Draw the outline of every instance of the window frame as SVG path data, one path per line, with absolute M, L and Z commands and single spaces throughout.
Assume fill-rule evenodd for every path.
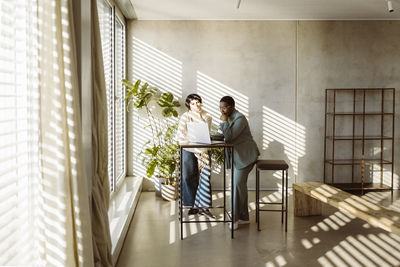
M 116 55 L 117 51 L 116 46 L 116 27 L 117 19 L 123 27 L 124 37 L 122 45 L 123 47 L 123 64 L 122 62 L 123 69 L 123 73 L 122 75 L 125 79 L 126 75 L 126 70 L 127 66 L 126 61 L 126 22 L 125 18 L 122 13 L 116 5 L 114 5 L 114 16 L 113 21 L 114 31 L 113 29 L 114 37 L 114 60 L 113 58 L 114 66 L 114 83 L 115 81 L 114 88 L 114 117 L 116 113 L 116 106 L 115 102 L 119 100 L 116 94 L 117 75 L 116 70 Z M 127 168 L 127 152 L 126 154 L 127 144 L 126 140 L 127 135 L 126 112 L 125 108 L 123 108 L 124 112 L 123 113 L 123 123 L 124 127 L 123 131 L 124 135 L 123 150 L 123 171 L 122 173 L 118 178 L 115 174 L 116 170 L 115 166 L 116 166 L 114 159 L 114 184 L 115 188 L 114 192 L 118 191 L 126 176 Z M 126 89 L 124 85 L 122 85 L 122 102 L 124 98 Z M 116 128 L 114 122 L 114 132 L 113 130 L 114 138 L 116 135 Z M 114 146 L 114 155 L 116 154 L 115 152 L 116 146 Z
M 109 178 L 111 196 L 118 191 L 125 179 L 127 171 L 127 143 L 126 145 L 127 127 L 126 111 L 123 107 L 123 132 L 124 136 L 123 141 L 123 172 L 116 178 L 116 165 L 117 167 L 116 158 L 116 126 L 116 103 L 119 99 L 116 94 L 117 75 L 116 58 L 117 49 L 116 30 L 116 23 L 120 23 L 123 27 L 124 38 L 123 43 L 123 75 L 121 76 L 125 77 L 127 68 L 126 57 L 126 20 L 122 13 L 114 1 L 112 0 L 97 0 L 97 4 L 102 1 L 108 5 L 111 9 L 111 32 L 110 36 L 111 40 L 111 61 L 112 65 L 111 68 L 112 75 L 111 79 L 110 98 L 110 102 L 112 102 L 112 130 L 107 129 L 112 135 L 111 141 L 113 141 L 112 148 L 112 171 L 108 174 L 113 176 Z M 124 85 L 122 85 L 122 97 L 126 90 Z M 107 106 L 107 110 L 111 107 Z

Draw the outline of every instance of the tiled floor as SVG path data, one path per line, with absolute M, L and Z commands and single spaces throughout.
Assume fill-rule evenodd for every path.
M 184 240 L 180 240 L 177 202 L 167 202 L 157 197 L 151 192 L 142 192 L 140 199 L 117 264 L 118 267 L 133 266 L 188 266 L 192 267 L 233 266 L 375 266 L 400 266 L 400 236 L 395 235 L 374 227 L 362 221 L 328 206 L 323 206 L 323 216 L 295 217 L 289 208 L 288 232 L 286 234 L 281 224 L 280 212 L 261 212 L 261 232 L 256 231 L 255 216 L 255 206 L 253 202 L 249 204 L 251 220 L 251 225 L 241 226 L 235 233 L 235 238 L 231 239 L 230 231 L 226 223 L 219 223 L 187 224 L 184 233 Z M 389 206 L 400 211 L 399 191 L 395 191 L 393 203 L 390 197 L 390 192 L 371 192 L 363 196 L 370 200 Z M 280 194 L 271 192 L 265 192 L 264 199 L 279 201 Z M 221 193 L 216 192 L 213 196 L 215 204 L 221 201 Z M 249 192 L 249 200 L 254 201 L 254 192 Z M 292 209 L 292 202 L 290 197 L 289 204 Z

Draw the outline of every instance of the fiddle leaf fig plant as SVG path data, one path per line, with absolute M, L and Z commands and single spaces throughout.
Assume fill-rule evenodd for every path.
M 126 104 L 126 108 L 128 112 L 132 108 L 139 110 L 144 109 L 150 122 L 148 126 L 152 130 L 148 140 L 139 154 L 142 158 L 142 162 L 146 168 L 146 174 L 148 178 L 152 177 L 155 173 L 165 178 L 165 182 L 169 184 L 176 183 L 173 177 L 179 163 L 179 146 L 175 138 L 178 126 L 178 122 L 173 123 L 167 118 L 174 117 L 178 117 L 178 112 L 175 108 L 180 107 L 180 102 L 174 99 L 174 95 L 170 92 L 162 92 L 156 88 L 152 87 L 147 83 L 142 84 L 141 80 L 138 80 L 134 83 L 125 79 L 122 81 L 127 89 L 125 100 Z M 155 116 L 150 106 L 150 101 L 154 101 L 161 109 L 161 118 Z

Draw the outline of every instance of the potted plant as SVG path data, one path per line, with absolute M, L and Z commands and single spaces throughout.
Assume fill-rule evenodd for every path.
M 154 181 L 161 181 L 155 184 L 157 189 L 158 184 L 162 196 L 168 200 L 176 199 L 176 172 L 179 162 L 179 146 L 175 137 L 178 126 L 178 122 L 174 122 L 169 118 L 174 117 L 178 117 L 178 113 L 176 109 L 180 104 L 174 97 L 171 92 L 166 92 L 162 93 L 156 88 L 150 87 L 148 83 L 142 84 L 141 80 L 137 80 L 134 84 L 124 78 L 123 83 L 127 89 L 127 93 L 125 99 L 127 111 L 132 107 L 139 110 L 144 109 L 149 120 L 149 125 L 151 132 L 149 139 L 145 144 L 139 154 L 146 169 L 146 174 L 148 178 L 153 177 Z M 161 108 L 161 118 L 155 116 L 149 105 L 152 100 Z

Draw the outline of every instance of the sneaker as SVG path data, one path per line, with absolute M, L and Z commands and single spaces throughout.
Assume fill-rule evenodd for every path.
M 188 212 L 188 215 L 194 215 L 200 212 L 199 211 L 197 208 L 190 208 Z
M 233 230 L 234 230 L 238 229 L 239 225 L 238 221 L 236 222 L 234 222 L 233 225 Z M 232 229 L 232 222 L 229 222 L 229 229 Z
M 236 222 L 239 224 L 248 224 L 251 222 L 248 220 L 240 220 L 240 219 Z
M 209 210 L 210 209 L 200 209 L 199 212 L 200 215 L 204 215 L 209 218 L 211 219 L 215 219 L 216 217 L 216 216 L 212 214 Z

